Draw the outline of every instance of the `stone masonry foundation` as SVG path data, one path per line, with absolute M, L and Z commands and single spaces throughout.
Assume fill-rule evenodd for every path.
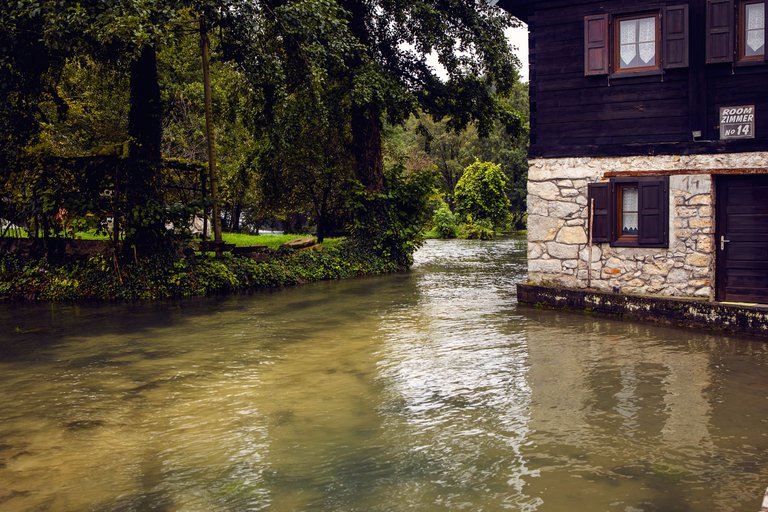
M 576 158 L 534 159 L 529 162 L 528 189 L 528 267 L 530 283 L 575 288 L 587 288 L 587 274 L 591 271 L 591 287 L 599 290 L 670 296 L 692 296 L 712 299 L 714 295 L 714 193 L 712 173 L 720 169 L 754 168 L 756 161 L 768 162 L 768 153 L 679 156 L 643 156 L 604 158 Z M 626 248 L 612 247 L 607 243 L 593 244 L 590 263 L 587 240 L 588 232 L 587 184 L 604 180 L 605 174 L 632 171 L 650 174 L 678 170 L 687 173 L 669 176 L 669 248 Z M 702 174 L 690 174 L 691 169 L 702 170 Z

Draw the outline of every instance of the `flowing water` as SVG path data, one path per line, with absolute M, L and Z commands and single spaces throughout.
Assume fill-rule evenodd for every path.
M 318 284 L 247 296 L 156 304 L 105 306 L 83 305 L 0 306 L 0 511 L 501 511 L 757 511 L 768 479 L 768 343 L 516 306 L 514 283 L 524 278 L 525 243 L 514 239 L 491 242 L 431 242 L 419 252 L 410 274 Z

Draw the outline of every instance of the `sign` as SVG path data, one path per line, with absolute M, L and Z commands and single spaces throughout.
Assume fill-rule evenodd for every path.
M 749 105 L 745 106 L 720 107 L 720 140 L 737 139 L 750 139 L 755 137 L 754 131 L 755 129 L 755 105 Z

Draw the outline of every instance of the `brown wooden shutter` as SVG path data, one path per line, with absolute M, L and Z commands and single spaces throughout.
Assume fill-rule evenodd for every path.
M 638 244 L 642 246 L 668 247 L 668 226 L 669 222 L 668 211 L 669 196 L 668 191 L 668 178 L 639 180 Z
M 688 67 L 689 59 L 689 28 L 688 5 L 666 6 L 662 20 L 664 27 L 663 33 L 664 63 L 664 69 L 681 68 Z
M 607 14 L 587 16 L 584 19 L 584 54 L 585 58 L 584 69 L 585 76 L 600 75 L 605 75 L 609 73 L 609 18 Z
M 594 199 L 594 208 L 592 224 L 592 243 L 611 242 L 612 210 L 612 201 L 611 184 L 607 182 L 603 183 L 592 183 L 588 185 L 588 200 L 590 205 Z M 589 208 L 587 211 L 587 219 L 589 216 Z
M 706 27 L 706 60 L 707 64 L 733 62 L 734 54 L 735 27 L 734 18 L 734 0 L 707 0 Z

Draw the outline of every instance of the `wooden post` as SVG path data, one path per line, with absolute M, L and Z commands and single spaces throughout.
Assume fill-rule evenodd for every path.
M 206 26 L 202 16 L 200 19 L 200 41 L 202 62 L 205 104 L 206 134 L 209 164 L 210 183 L 211 191 L 211 198 L 213 205 L 213 221 L 214 243 L 221 244 L 222 240 L 220 212 L 220 208 L 218 202 L 218 181 L 217 177 L 214 132 L 212 110 L 212 96 L 210 79 L 209 60 L 209 43 Z
M 592 197 L 589 204 L 588 232 L 588 250 L 587 273 L 587 288 L 591 288 L 591 277 L 592 255 L 592 237 L 593 227 L 594 205 L 594 200 Z

